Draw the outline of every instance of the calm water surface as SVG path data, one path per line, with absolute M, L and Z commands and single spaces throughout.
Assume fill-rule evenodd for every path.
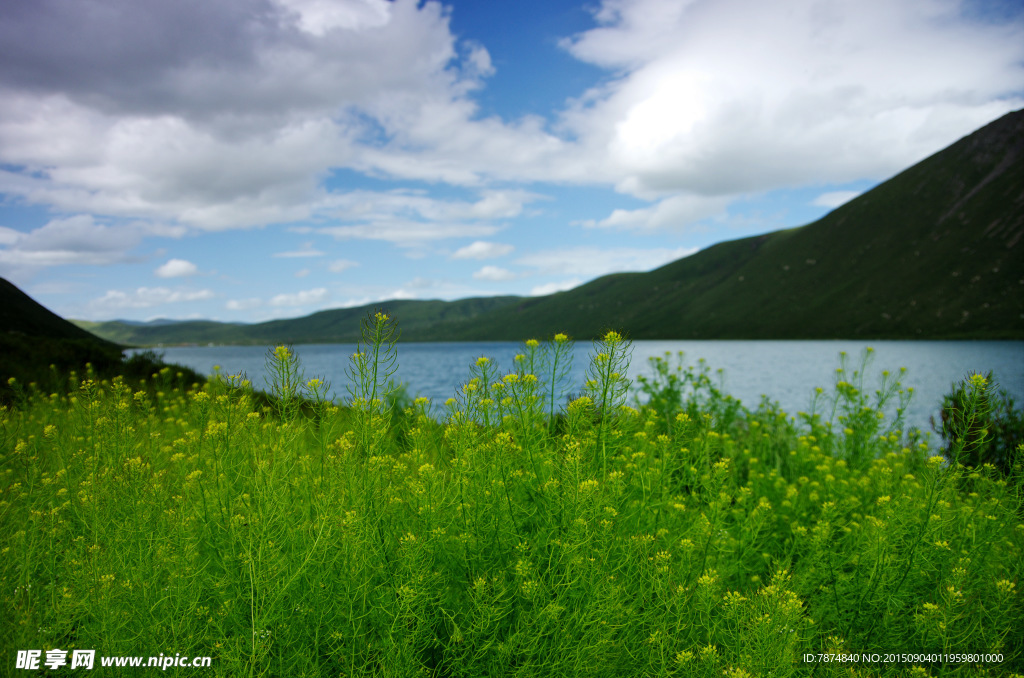
M 719 375 L 725 390 L 753 410 L 765 394 L 791 414 L 808 409 L 815 387 L 822 386 L 829 394 L 835 382 L 840 352 L 847 352 L 850 369 L 858 365 L 865 347 L 874 347 L 874 355 L 865 386 L 876 387 L 881 370 L 897 371 L 901 367 L 908 368 L 902 383 L 914 388 L 915 394 L 908 412 L 908 424 L 929 431 L 929 417 L 937 416 L 943 395 L 950 391 L 951 383 L 974 371 L 994 371 L 999 385 L 1006 389 L 1020 406 L 1024 399 L 1024 342 L 950 341 L 636 341 L 633 347 L 630 377 L 650 372 L 648 358 L 683 351 L 685 364 L 693 364 L 702 359 Z M 398 350 L 398 379 L 406 384 L 410 395 L 428 397 L 438 407 L 469 378 L 469 366 L 481 355 L 497 360 L 500 369 L 510 370 L 522 344 L 511 342 L 459 342 L 455 343 L 400 343 Z M 245 373 L 256 388 L 266 388 L 265 346 L 211 346 L 161 348 L 166 361 L 185 365 L 209 376 L 217 365 L 224 374 Z M 356 345 L 296 345 L 306 377 L 327 377 L 338 397 L 346 399 L 348 381 L 345 371 Z M 587 342 L 577 344 L 573 366 L 574 391 L 581 387 L 592 348 Z

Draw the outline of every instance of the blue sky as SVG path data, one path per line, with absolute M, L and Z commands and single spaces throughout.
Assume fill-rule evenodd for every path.
M 0 5 L 0 274 L 64 317 L 88 319 L 206 318 L 252 322 L 389 299 L 548 294 L 615 271 L 648 270 L 721 241 L 808 223 L 836 206 L 1024 103 L 1024 16 L 1016 2 L 962 2 L 955 0 L 620 0 L 495 2 L 387 0 L 185 0 L 163 3 L 111 0 L 83 3 L 40 0 Z

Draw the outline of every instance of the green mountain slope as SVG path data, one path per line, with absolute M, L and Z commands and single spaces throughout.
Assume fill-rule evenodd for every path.
M 383 309 L 399 318 L 403 339 L 420 340 L 434 328 L 471 321 L 482 315 L 520 301 L 520 297 L 484 297 L 447 302 L 436 300 L 394 300 L 358 307 L 323 311 L 301 318 L 270 321 L 251 325 L 196 321 L 149 325 L 128 324 L 121 321 L 100 322 L 74 321 L 78 325 L 106 338 L 130 345 L 143 346 L 216 343 L 225 344 L 334 343 L 353 343 L 359 339 L 361 319 L 374 310 Z
M 1024 112 L 1018 111 L 998 120 L 896 176 L 810 225 L 719 244 L 648 273 L 610 275 L 561 294 L 527 300 L 457 327 L 437 327 L 434 336 L 467 339 L 516 339 L 564 331 L 578 337 L 594 337 L 609 327 L 624 330 L 634 338 L 1024 338 Z
M 121 347 L 91 334 L 56 315 L 33 300 L 9 281 L 0 277 L 0 401 L 5 401 L 9 395 L 8 380 L 12 378 L 23 384 L 35 381 L 48 374 L 51 363 L 61 372 L 71 369 L 80 369 L 87 363 L 91 363 L 100 371 L 108 370 L 121 363 Z
M 5 279 L 0 277 L 0 335 L 11 337 L 20 336 L 61 340 L 86 341 L 110 350 L 118 350 L 117 346 L 78 327 L 50 311 L 35 301 L 16 286 Z
M 358 321 L 372 308 L 382 307 L 397 315 L 405 340 L 517 340 L 563 332 L 585 340 L 614 327 L 637 339 L 740 338 L 786 339 L 807 338 L 1024 338 L 1024 111 L 1017 111 L 993 122 L 809 225 L 719 244 L 650 272 L 608 275 L 566 292 L 535 298 L 501 297 L 455 301 L 392 301 L 359 308 L 324 311 L 302 318 L 247 325 L 195 322 L 143 326 L 114 322 L 87 326 L 97 334 L 124 343 L 140 345 L 191 343 L 305 343 L 354 341 L 358 334 Z

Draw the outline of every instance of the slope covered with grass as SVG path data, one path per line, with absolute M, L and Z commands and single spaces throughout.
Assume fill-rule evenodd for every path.
M 77 374 L 89 379 L 121 377 L 134 386 L 140 386 L 154 371 L 167 367 L 158 357 L 150 353 L 137 354 L 128 359 L 123 356 L 122 346 L 97 336 L 61 318 L 36 302 L 10 282 L 0 277 L 0 406 L 22 400 L 30 392 L 50 394 L 67 393 L 69 375 Z M 167 383 L 179 386 L 203 382 L 205 378 L 188 368 L 175 365 L 165 374 Z
M 447 333 L 463 338 L 521 338 L 561 330 L 580 337 L 593 337 L 610 327 L 625 330 L 631 337 L 648 339 L 689 338 L 1024 338 L 1024 112 L 1015 112 L 996 121 L 804 227 L 722 243 L 651 272 L 607 276 L 567 292 L 524 301 L 457 328 L 437 328 L 438 336 Z
M 93 332 L 125 344 L 140 346 L 219 343 L 224 344 L 243 344 L 354 343 L 360 336 L 360 320 L 373 310 L 380 309 L 403 317 L 403 332 L 408 339 L 417 340 L 436 333 L 434 329 L 464 322 L 473 323 L 479 316 L 519 301 L 518 297 L 504 296 L 466 299 L 448 302 L 437 300 L 395 300 L 358 307 L 323 311 L 299 318 L 269 321 L 255 324 L 223 323 L 208 321 L 187 321 L 155 325 L 138 325 L 117 321 L 101 322 L 73 321 Z
M 102 370 L 120 364 L 122 356 L 120 346 L 91 334 L 61 318 L 36 302 L 7 280 L 0 278 L 0 403 L 10 396 L 8 380 L 12 378 L 23 384 L 41 379 L 49 379 L 51 364 L 55 367 L 57 373 L 65 373 L 71 369 L 80 369 L 88 362 Z
M 394 301 L 373 305 L 402 316 L 405 340 L 516 340 L 563 331 L 580 338 L 595 338 L 611 327 L 643 339 L 789 338 L 1024 339 L 1024 112 L 1018 111 L 999 119 L 806 226 L 722 243 L 650 272 L 608 275 L 566 292 L 535 298 L 505 297 L 456 301 Z M 190 322 L 151 328 L 108 323 L 90 327 L 101 335 L 131 344 L 324 342 L 353 340 L 365 308 L 328 310 L 307 317 L 245 326 Z

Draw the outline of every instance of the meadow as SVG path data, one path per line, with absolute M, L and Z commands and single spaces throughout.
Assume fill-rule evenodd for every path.
M 638 385 L 643 402 L 628 395 L 629 341 L 612 331 L 595 343 L 585 384 L 568 384 L 571 341 L 563 335 L 526 343 L 508 372 L 481 356 L 439 421 L 424 398 L 408 402 L 391 380 L 398 360 L 395 320 L 381 313 L 366 318 L 360 350 L 351 358 L 352 391 L 336 402 L 328 382 L 303 375 L 298 354 L 283 345 L 267 352 L 273 378 L 265 397 L 240 375 L 214 377 L 201 386 L 187 384 L 168 366 L 137 386 L 75 373 L 62 393 L 16 384 L 17 403 L 0 414 L 0 663 L 10 675 L 18 650 L 95 649 L 99 654 L 211 656 L 211 668 L 171 668 L 169 675 L 264 676 L 1004 676 L 1024 673 L 1024 606 L 1019 589 L 1024 561 L 1021 451 L 997 464 L 982 463 L 989 381 L 979 374 L 963 381 L 947 454 L 934 456 L 921 432 L 905 429 L 900 415 L 912 394 L 888 371 L 876 392 L 863 390 L 871 352 L 854 364 L 842 359 L 831 387 L 819 389 L 813 412 L 785 413 L 767 399 L 750 409 L 718 389 L 708 367 L 656 358 Z

